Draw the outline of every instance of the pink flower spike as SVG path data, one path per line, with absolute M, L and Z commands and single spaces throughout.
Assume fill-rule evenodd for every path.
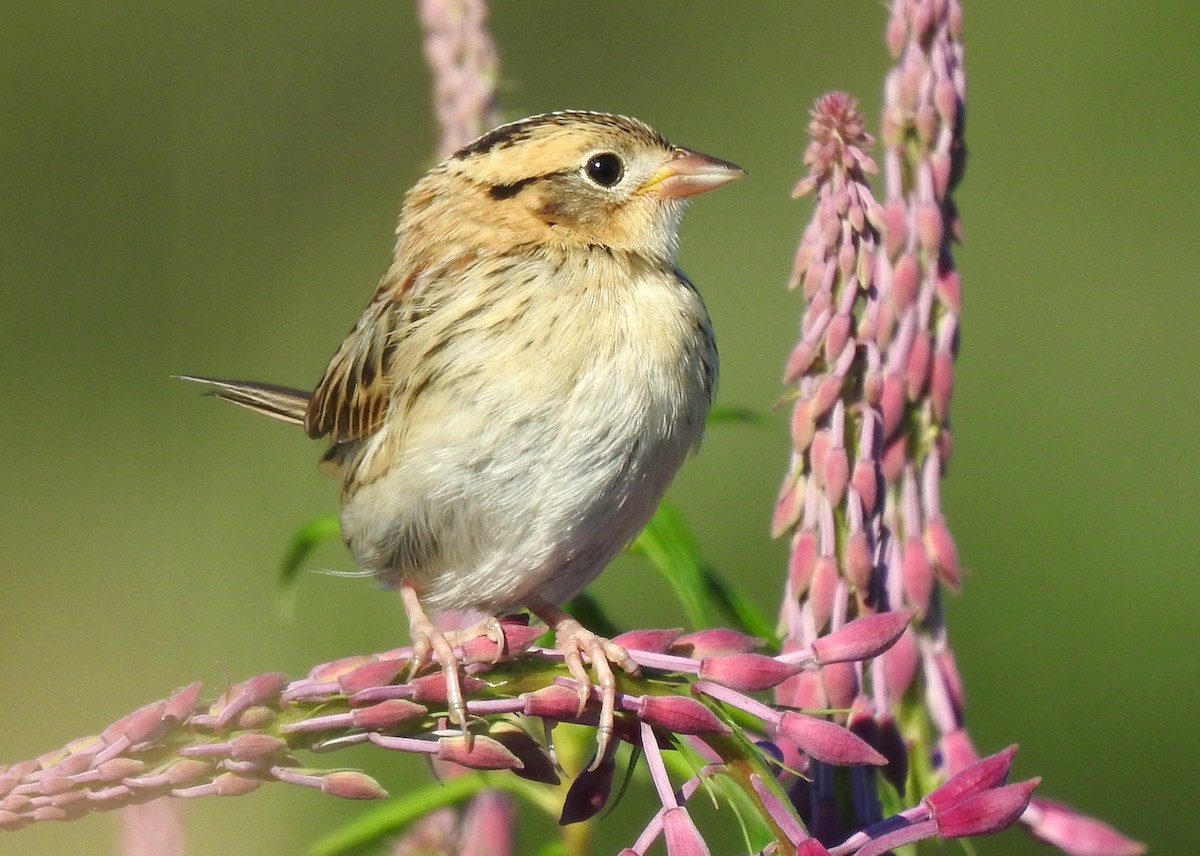
M 800 666 L 781 662 L 777 659 L 752 653 L 746 653 L 712 657 L 701 658 L 698 675 L 700 679 L 712 681 L 734 689 L 745 691 L 757 691 L 770 689 L 801 670 Z
M 911 611 L 893 611 L 864 616 L 851 621 L 832 633 L 814 640 L 810 647 L 816 663 L 822 665 L 839 662 L 861 661 L 880 655 L 894 644 L 908 626 L 912 617 Z
M 1035 839 L 1058 848 L 1070 856 L 1140 856 L 1148 851 L 1146 845 L 1129 838 L 1103 822 L 1080 813 L 1068 805 L 1047 799 L 1033 798 L 1021 819 L 1022 824 Z
M 1000 831 L 1015 823 L 1027 807 L 1032 793 L 1042 779 L 1036 777 L 1027 781 L 991 789 L 970 797 L 943 812 L 936 812 L 934 818 L 940 834 L 944 837 L 951 838 L 990 834 Z
M 663 814 L 663 830 L 668 856 L 711 856 L 710 851 L 685 809 L 677 806 L 666 810 Z
M 708 657 L 753 652 L 764 645 L 763 639 L 725 628 L 715 628 L 687 634 L 677 638 L 669 645 L 672 651 L 681 655 L 698 659 Z
M 922 801 L 936 815 L 965 800 L 985 791 L 1002 785 L 1006 779 L 1010 769 L 1012 760 L 1018 747 L 1014 744 L 999 752 L 979 760 L 954 775 L 945 783 L 928 794 Z
M 817 760 L 837 766 L 875 765 L 880 766 L 886 764 L 886 759 L 864 741 L 839 725 L 821 718 L 792 711 L 785 711 L 780 717 L 776 730 L 797 744 L 800 749 Z

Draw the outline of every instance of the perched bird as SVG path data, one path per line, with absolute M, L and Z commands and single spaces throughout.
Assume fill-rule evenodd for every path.
M 633 673 L 637 667 L 621 647 L 590 632 L 558 607 L 583 589 L 643 528 L 685 457 L 700 441 L 717 379 L 717 350 L 702 298 L 674 263 L 678 221 L 688 198 L 745 175 L 731 163 L 674 145 L 636 118 L 566 110 L 504 124 L 472 142 L 429 171 L 406 195 L 392 264 L 313 393 L 250 382 L 188 376 L 212 385 L 215 396 L 305 428 L 309 436 L 332 441 L 323 459 L 343 474 L 341 532 L 358 564 L 398 590 L 410 621 L 415 671 L 436 656 L 445 674 L 450 718 L 467 730 L 455 646 L 466 635 L 441 633 L 429 620 L 424 608 L 477 608 L 491 614 L 526 608 L 552 628 L 584 704 L 595 690 L 584 664 L 590 662 L 601 699 L 598 759 L 612 733 L 616 684 L 610 662 Z M 479 632 L 504 642 L 494 618 Z

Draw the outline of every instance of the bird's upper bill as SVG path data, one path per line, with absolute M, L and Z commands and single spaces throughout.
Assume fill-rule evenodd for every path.
M 636 189 L 636 193 L 652 193 L 660 197 L 673 199 L 689 197 L 720 186 L 746 175 L 746 171 L 734 164 L 712 156 L 682 148 L 675 148 L 669 160 Z

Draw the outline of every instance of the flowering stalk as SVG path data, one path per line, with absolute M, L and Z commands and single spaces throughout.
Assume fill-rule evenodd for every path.
M 0 768 L 0 830 L 12 830 L 40 820 L 65 820 L 163 797 L 237 796 L 271 782 L 309 787 L 349 799 L 378 799 L 387 795 L 373 778 L 359 771 L 302 767 L 298 751 L 327 752 L 354 745 L 372 745 L 483 771 L 510 771 L 528 780 L 554 786 L 560 781 L 552 742 L 540 743 L 520 723 L 538 717 L 548 726 L 565 721 L 595 725 L 600 709 L 598 694 L 581 710 L 573 681 L 558 652 L 532 645 L 543 629 L 513 619 L 501 622 L 505 657 L 497 661 L 495 643 L 485 636 L 465 641 L 456 653 L 466 665 L 463 682 L 473 739 L 446 727 L 444 678 L 436 661 L 411 677 L 411 647 L 341 659 L 314 667 L 305 678 L 290 681 L 274 672 L 231 685 L 213 703 L 201 704 L 199 682 L 128 714 L 95 736 L 75 740 L 38 758 Z M 750 651 L 760 641 L 722 630 L 683 635 L 678 631 L 643 631 L 618 638 L 642 669 L 642 676 L 620 676 L 616 737 L 649 753 L 649 740 L 664 741 L 686 737 L 714 760 L 736 765 L 741 772 L 731 777 L 754 795 L 747 775 L 770 776 L 764 759 L 729 716 L 732 708 L 759 722 L 758 729 L 779 728 L 805 733 L 815 754 L 837 756 L 837 763 L 877 763 L 882 759 L 846 729 L 823 721 L 819 729 L 805 728 L 801 713 L 776 711 L 747 696 L 836 657 L 874 656 L 900 634 L 904 624 L 884 626 L 868 621 L 848 625 L 827 648 L 800 652 L 785 660 Z M 603 762 L 574 781 L 564 807 L 564 822 L 587 819 L 604 807 L 616 765 L 611 753 Z M 682 839 L 691 821 L 678 811 L 658 818 L 671 840 Z M 654 777 L 667 809 L 680 809 L 660 763 Z M 503 813 L 494 805 L 467 816 L 498 817 Z
M 495 98 L 499 62 L 495 45 L 486 26 L 487 6 L 485 0 L 419 0 L 419 14 L 425 32 L 424 51 L 433 78 L 434 108 L 440 130 L 438 152 L 439 157 L 447 156 L 501 122 Z
M 796 187 L 796 195 L 817 191 L 816 211 L 802 237 L 790 286 L 802 288 L 806 303 L 799 341 L 789 359 L 784 381 L 797 385 L 792 424 L 794 455 L 775 510 L 774 532 L 791 534 L 792 547 L 782 616 L 787 648 L 811 646 L 851 616 L 905 610 L 915 619 L 893 647 L 867 665 L 832 666 L 781 685 L 775 696 L 780 704 L 844 709 L 850 729 L 869 738 L 891 763 L 883 770 L 888 790 L 869 772 L 850 775 L 854 815 L 859 824 L 874 828 L 882 800 L 894 802 L 892 792 L 926 794 L 979 761 L 965 728 L 963 691 L 949 644 L 941 604 L 942 587 L 960 585 L 956 548 L 940 506 L 940 481 L 950 449 L 949 409 L 961 308 L 960 284 L 950 248 L 962 231 L 952 194 L 964 169 L 963 119 L 965 104 L 961 8 L 956 0 L 893 0 L 886 41 L 897 63 L 886 78 L 883 133 L 886 204 L 875 201 L 867 179 L 877 168 L 867 152 L 872 142 L 854 100 L 838 92 L 822 97 L 813 110 L 806 161 L 810 174 Z M 1024 792 L 1022 822 L 1034 835 L 1078 856 L 1119 856 L 1145 849 L 1103 824 L 1047 801 L 1033 800 Z M 785 744 L 785 759 L 810 777 L 792 784 L 793 799 L 822 842 L 850 841 L 837 809 L 835 780 L 847 774 L 829 769 L 801 746 Z

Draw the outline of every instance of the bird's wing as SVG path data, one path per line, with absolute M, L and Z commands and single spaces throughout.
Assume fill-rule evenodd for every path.
M 313 439 L 327 435 L 335 443 L 360 440 L 373 435 L 383 423 L 391 397 L 393 378 L 389 370 L 399 324 L 403 324 L 404 306 L 396 299 L 412 288 L 418 273 L 413 272 L 398 286 L 389 278 L 382 283 L 357 323 L 332 359 L 308 403 L 303 423 L 307 432 Z

